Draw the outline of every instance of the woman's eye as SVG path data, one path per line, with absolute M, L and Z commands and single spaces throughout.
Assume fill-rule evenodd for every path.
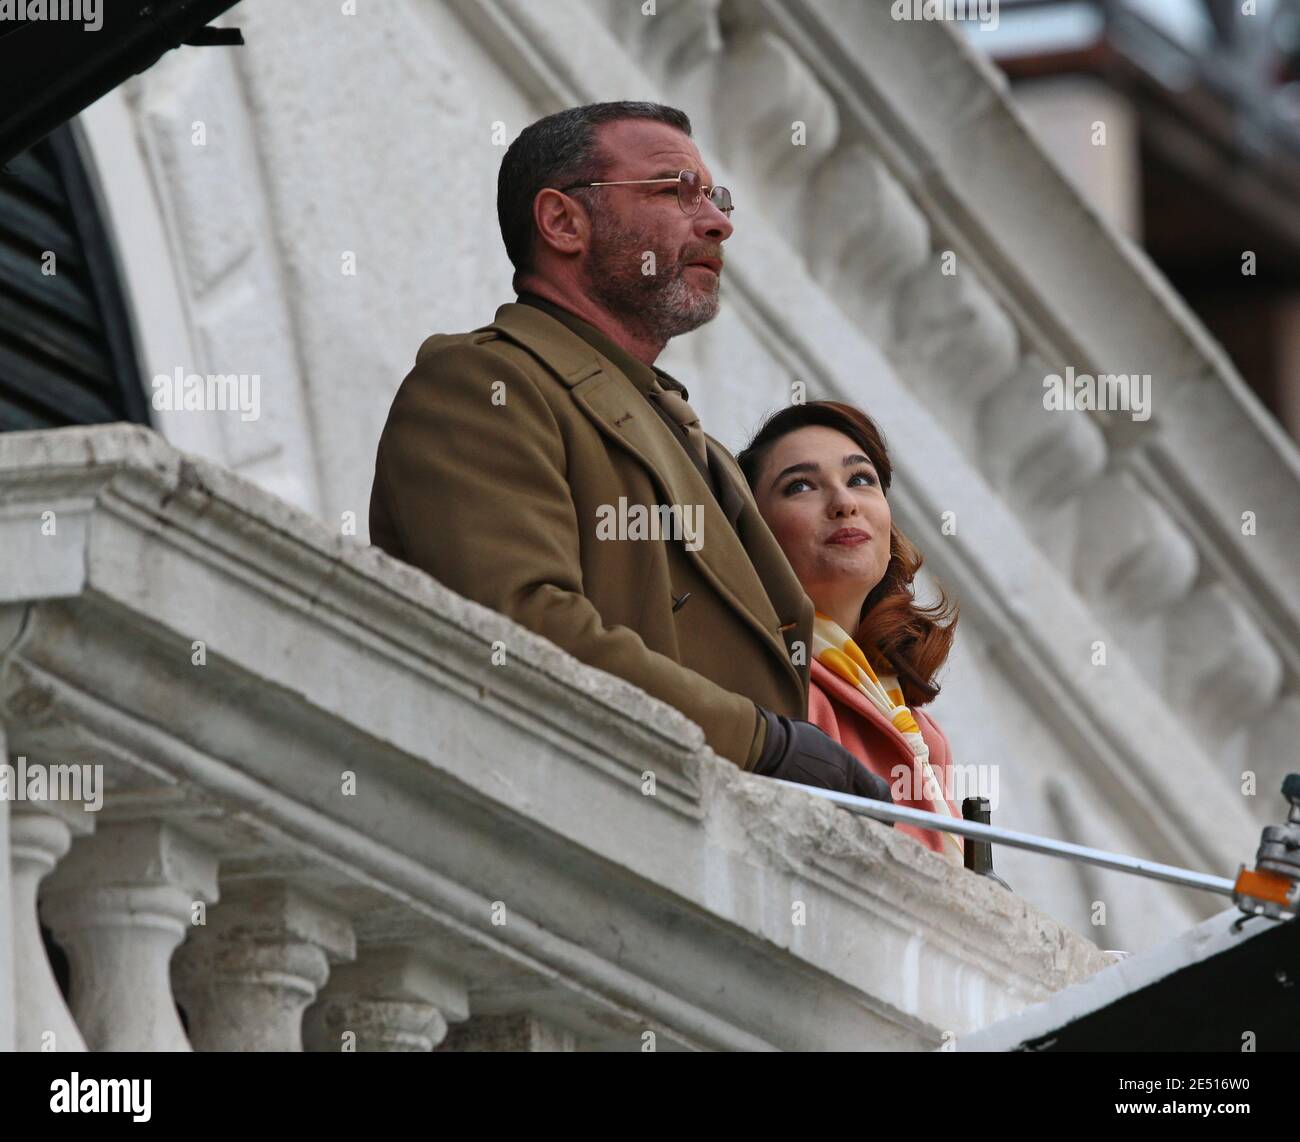
M 805 480 L 801 479 L 793 480 L 786 488 L 784 493 L 788 495 L 791 494 L 798 485 L 803 485 L 809 483 Z
M 873 486 L 877 483 L 876 479 L 870 472 L 861 472 L 855 473 L 851 479 L 863 478 L 869 486 Z

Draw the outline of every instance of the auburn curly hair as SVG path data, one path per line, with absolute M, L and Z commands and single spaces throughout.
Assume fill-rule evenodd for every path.
M 908 707 L 919 707 L 933 701 L 941 691 L 933 679 L 950 654 L 958 618 L 958 607 L 938 585 L 939 598 L 932 606 L 922 607 L 914 600 L 913 579 L 923 563 L 922 554 L 891 522 L 889 563 L 882 579 L 864 601 L 856 631 L 849 631 L 875 669 L 896 672 Z M 775 441 L 794 431 L 811 426 L 829 427 L 851 438 L 872 461 L 886 496 L 892 480 L 892 466 L 883 434 L 869 415 L 854 407 L 837 401 L 814 401 L 787 407 L 769 416 L 736 459 L 753 490 L 767 453 Z

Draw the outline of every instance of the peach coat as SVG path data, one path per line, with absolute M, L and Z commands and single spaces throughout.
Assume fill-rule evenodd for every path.
M 811 662 L 808 719 L 851 752 L 873 773 L 885 780 L 895 792 L 895 803 L 932 812 L 934 807 L 922 797 L 910 798 L 897 796 L 898 789 L 920 795 L 924 789 L 920 774 L 913 770 L 914 754 L 906 739 L 864 694 L 814 658 Z M 945 794 L 953 790 L 949 773 L 952 762 L 949 742 L 934 720 L 921 709 L 913 709 L 912 713 L 928 747 L 931 767 Z M 898 822 L 895 827 L 937 852 L 952 848 L 939 831 Z M 900 784 L 900 764 L 913 772 L 912 781 Z M 961 819 L 961 806 L 948 799 L 948 804 L 954 817 Z

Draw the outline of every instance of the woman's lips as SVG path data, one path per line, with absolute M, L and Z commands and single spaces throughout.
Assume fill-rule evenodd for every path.
M 825 542 L 829 544 L 857 545 L 868 541 L 871 537 L 868 533 L 855 529 L 842 529 L 832 534 Z

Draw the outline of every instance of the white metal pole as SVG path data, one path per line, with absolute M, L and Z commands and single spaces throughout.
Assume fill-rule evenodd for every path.
M 1103 851 L 1072 843 L 1033 835 L 926 811 L 904 807 L 821 788 L 775 779 L 785 784 L 831 801 L 855 813 L 884 821 L 899 821 L 1069 860 L 1074 860 L 1166 882 L 1229 896 L 1233 895 L 1235 881 L 1134 857 Z

